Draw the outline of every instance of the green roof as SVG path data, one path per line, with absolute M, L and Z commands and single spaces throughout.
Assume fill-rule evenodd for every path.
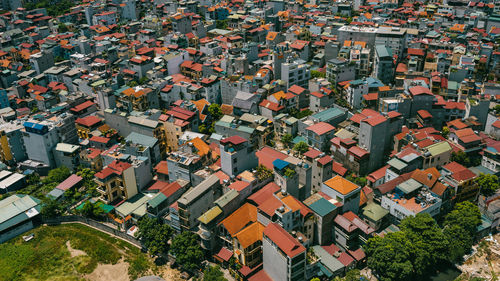
M 334 107 L 327 109 L 317 113 L 311 116 L 312 118 L 317 119 L 321 122 L 324 122 L 338 117 L 344 114 L 344 112 L 337 108 Z
M 386 163 L 393 167 L 401 171 L 403 169 L 407 167 L 408 165 L 402 161 L 396 158 L 393 158 Z
M 152 207 L 152 208 L 156 208 L 157 207 L 166 200 L 167 200 L 167 198 L 162 192 L 158 192 L 148 203 L 148 205 Z
M 254 129 L 250 127 L 244 126 L 240 126 L 236 129 L 239 131 L 245 132 L 250 134 L 254 132 L 255 129 Z
M 316 201 L 310 205 L 308 207 L 316 213 L 321 216 L 324 216 L 328 214 L 336 209 L 336 206 L 332 204 L 325 199 L 324 198 L 320 198 L 320 199 Z
M 303 142 L 307 143 L 307 139 L 301 136 L 296 136 L 292 141 L 292 143 L 296 144 L 302 141 Z
M 345 267 L 341 262 L 330 254 L 324 249 L 321 246 L 317 245 L 312 247 L 313 250 L 316 256 L 320 257 L 320 262 L 333 273 L 335 273 Z
M 218 126 L 230 128 L 230 123 L 222 121 L 217 121 L 215 124 L 215 126 Z
M 422 184 L 411 178 L 401 183 L 397 186 L 398 189 L 402 191 L 406 194 L 408 194 L 422 187 Z
M 427 149 L 431 154 L 433 156 L 435 156 L 443 153 L 447 151 L 451 151 L 452 149 L 449 143 L 445 141 L 444 141 L 428 146 Z
M 371 203 L 367 204 L 363 209 L 363 215 L 372 221 L 376 222 L 380 220 L 388 214 L 389 212 L 388 210 L 375 203 Z
M 146 203 L 151 199 L 150 195 L 145 195 L 141 193 L 139 193 L 134 196 L 126 201 L 122 204 L 116 208 L 116 211 L 124 217 L 125 217 L 133 213 L 139 216 L 145 215 L 146 211 Z
M 215 201 L 213 202 L 217 205 L 221 207 L 223 207 L 239 196 L 239 194 L 236 190 L 232 189 L 228 192 L 227 192 Z
M 90 85 L 91 87 L 95 87 L 100 86 L 104 84 L 105 84 L 106 81 L 104 80 L 99 80 L 95 82 Z
M 204 224 L 208 224 L 209 223 L 223 212 L 219 206 L 215 206 L 207 211 L 199 217 L 198 216 L 198 221 L 199 221 Z
M 378 57 L 392 57 L 392 50 L 384 45 L 376 45 L 375 48 L 378 55 Z
M 36 198 L 29 195 L 21 194 L 17 194 L 6 198 L 0 201 L 0 231 L 3 231 L 9 228 L 29 219 L 34 216 L 39 214 L 41 210 L 40 200 L 36 199 Z

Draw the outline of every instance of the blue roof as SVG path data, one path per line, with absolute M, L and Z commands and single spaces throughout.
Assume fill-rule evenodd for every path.
M 325 199 L 323 198 L 320 199 L 310 205 L 309 204 L 309 208 L 319 215 L 322 216 L 324 216 L 335 210 L 337 207 Z
M 280 159 L 277 159 L 273 161 L 273 166 L 279 170 L 281 170 L 287 167 L 290 163 Z
M 44 130 L 42 129 L 46 127 L 46 126 L 41 124 L 27 121 L 28 122 L 24 122 L 24 127 L 29 128 L 35 129 L 38 130 Z

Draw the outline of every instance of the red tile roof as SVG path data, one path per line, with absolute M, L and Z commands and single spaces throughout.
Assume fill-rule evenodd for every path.
M 248 182 L 242 181 L 236 181 L 234 182 L 228 186 L 229 189 L 233 189 L 239 192 L 240 192 L 246 188 L 250 185 Z
M 230 143 L 234 145 L 238 145 L 247 142 L 247 140 L 239 136 L 235 135 L 221 140 L 220 142 L 222 145 L 226 145 L 226 144 Z
M 167 161 L 160 161 L 154 168 L 155 171 L 160 174 L 168 175 L 168 166 Z
M 283 160 L 287 158 L 289 156 L 285 154 L 267 146 L 265 146 L 260 150 L 256 152 L 256 155 L 258 159 L 259 165 L 263 165 L 267 168 L 273 170 L 274 166 L 272 164 L 274 160 L 279 159 Z
M 253 202 L 258 205 L 260 205 L 264 203 L 269 197 L 276 193 L 281 189 L 276 183 L 272 182 L 268 183 L 268 184 L 258 191 L 254 193 L 250 196 L 248 198 L 249 201 Z
M 337 259 L 345 266 L 347 267 L 351 265 L 354 261 L 354 258 L 350 256 L 350 255 L 345 252 L 342 252 Z
M 306 251 L 305 247 L 301 244 L 293 237 L 279 225 L 275 223 L 269 223 L 264 231 L 264 235 L 276 244 L 288 257 L 292 258 L 296 256 L 305 252 Z
M 332 131 L 335 130 L 335 127 L 325 122 L 320 122 L 306 128 L 306 130 L 309 130 L 320 136 L 324 134 Z
M 429 95 L 433 95 L 433 94 L 428 88 L 421 86 L 415 86 L 409 89 L 409 90 L 412 95 L 415 96 L 424 94 Z
M 313 158 L 313 159 L 317 157 L 321 154 L 321 151 L 317 150 L 313 148 L 310 148 L 307 152 L 303 154 L 306 157 Z
M 87 116 L 83 118 L 77 118 L 75 122 L 80 125 L 86 126 L 87 127 L 91 127 L 96 124 L 102 121 L 101 120 L 101 119 L 96 116 Z
M 425 110 L 421 109 L 423 110 L 418 110 L 417 113 L 420 117 L 424 119 L 428 118 L 432 118 L 432 115 L 426 110 Z
M 72 110 L 70 111 L 79 112 L 94 105 L 95 105 L 95 103 L 91 101 L 87 101 L 83 103 L 76 106 L 70 109 Z
M 55 187 L 58 189 L 65 191 L 69 189 L 79 183 L 83 178 L 75 174 L 73 174 L 70 176 L 58 185 Z
M 381 124 L 387 120 L 384 116 L 380 115 L 375 116 L 371 117 L 370 117 L 366 119 L 362 120 L 362 122 L 365 122 L 369 124 L 369 125 L 373 127 L 378 125 Z

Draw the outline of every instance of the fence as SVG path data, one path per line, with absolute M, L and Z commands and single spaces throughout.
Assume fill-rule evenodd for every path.
M 51 225 L 57 225 L 65 223 L 76 223 L 74 222 L 80 223 L 96 228 L 101 231 L 118 237 L 140 248 L 143 248 L 142 243 L 138 240 L 131 236 L 125 233 L 106 225 L 94 220 L 85 217 L 74 215 L 64 216 L 42 220 L 44 224 Z

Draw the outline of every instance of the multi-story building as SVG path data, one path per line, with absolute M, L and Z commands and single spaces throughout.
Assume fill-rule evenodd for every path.
M 169 154 L 167 161 L 169 176 L 169 181 L 172 182 L 181 179 L 192 183 L 192 174 L 198 170 L 202 167 L 202 162 L 200 156 L 196 154 L 187 152 L 178 151 Z
M 312 168 L 311 186 L 313 191 L 319 191 L 324 181 L 328 180 L 328 179 L 332 178 L 333 174 L 333 168 L 332 166 L 334 161 L 330 156 L 323 153 L 315 149 L 311 149 L 303 155 L 305 157 L 307 164 L 311 166 Z
M 383 82 L 383 83 L 388 84 L 392 82 L 394 75 L 394 71 L 392 50 L 388 47 L 383 45 L 376 45 L 375 48 L 374 72 L 374 76 Z
M 294 61 L 289 60 L 281 65 L 281 80 L 285 81 L 287 89 L 294 85 L 297 85 L 307 89 L 308 86 L 308 82 L 310 78 L 310 73 L 309 66 L 304 63 L 300 63 L 298 60 Z
M 55 163 L 57 167 L 64 166 L 68 168 L 72 171 L 76 171 L 77 168 L 80 164 L 80 151 L 81 147 L 78 145 L 69 144 L 65 143 L 58 143 L 54 149 L 53 154 L 54 152 Z
M 473 172 L 460 164 L 455 162 L 452 162 L 447 164 L 442 167 L 441 174 L 443 178 L 443 182 L 447 184 L 454 189 L 454 194 L 455 196 L 454 201 L 459 202 L 467 200 L 473 201 L 477 198 L 479 191 L 479 186 L 476 181 L 477 175 Z
M 406 46 L 406 37 L 407 37 L 405 28 L 393 27 L 379 27 L 376 32 L 375 45 L 383 45 L 389 48 L 399 57 L 401 57 Z
M 359 207 L 361 187 L 340 176 L 337 175 L 332 178 L 324 182 L 322 186 L 321 191 L 327 195 L 343 204 L 342 209 L 343 212 L 351 211 L 357 214 Z
M 222 186 L 219 178 L 215 175 L 211 175 L 211 176 L 199 184 L 182 195 L 177 202 L 178 206 L 179 218 L 181 231 L 187 231 L 194 230 L 198 225 L 199 221 L 197 220 L 200 216 L 211 208 L 215 199 L 219 197 L 222 192 Z
M 96 130 L 103 124 L 101 119 L 96 116 L 91 115 L 81 118 L 77 118 L 75 122 L 78 135 L 79 139 L 87 139 L 91 137 L 90 133 Z
M 335 127 L 325 122 L 319 122 L 306 128 L 305 129 L 305 137 L 307 138 L 308 144 L 314 147 L 319 150 L 324 151 L 328 150 L 329 141 L 334 135 L 335 131 Z
M 266 227 L 263 233 L 263 237 L 262 241 L 264 270 L 271 279 L 277 281 L 296 281 L 305 279 L 306 267 L 306 248 L 295 238 L 286 231 L 279 225 L 275 223 L 269 223 Z
M 22 133 L 23 125 L 19 122 L 8 122 L 0 125 L 0 161 L 7 164 L 12 164 L 26 160 L 27 156 Z
M 220 141 L 221 167 L 223 172 L 230 176 L 235 176 L 246 170 L 252 169 L 256 167 L 258 163 L 254 150 L 246 139 L 238 136 L 231 136 Z
M 350 80 L 354 80 L 356 77 L 356 68 L 355 64 L 350 64 L 347 60 L 343 59 L 335 59 L 337 58 L 327 61 L 326 75 L 326 79 L 335 85 L 341 82 Z
M 31 120 L 24 123 L 23 139 L 28 157 L 31 160 L 35 160 L 51 167 L 56 165 L 53 153 L 53 150 L 58 143 L 61 142 L 72 144 L 76 143 L 78 139 L 75 124 L 75 119 L 73 115 L 64 113 L 63 114 L 46 119 L 42 121 Z
M 119 201 L 129 199 L 138 193 L 139 190 L 137 185 L 134 167 L 130 163 L 118 161 L 114 161 L 102 170 L 94 175 L 94 179 L 98 186 L 97 191 L 101 194 L 99 199 L 108 204 Z
M 122 91 L 118 97 L 117 106 L 126 112 L 137 111 L 146 111 L 153 108 L 159 108 L 159 96 L 157 92 L 150 88 L 143 88 L 138 87 L 134 88 L 128 88 Z

